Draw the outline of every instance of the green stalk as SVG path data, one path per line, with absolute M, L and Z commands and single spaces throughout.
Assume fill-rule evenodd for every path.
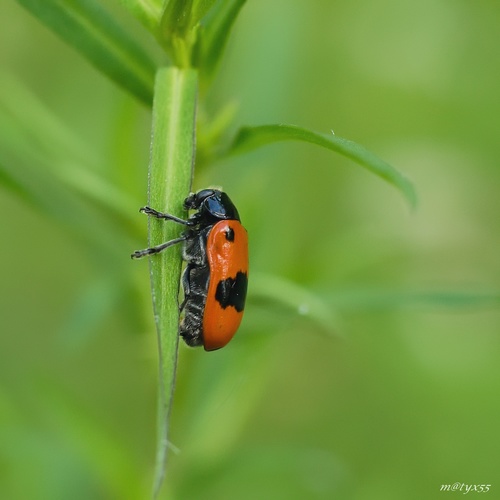
M 153 109 L 153 125 L 151 155 L 149 174 L 149 205 L 158 210 L 183 218 L 187 216 L 182 204 L 191 188 L 194 160 L 195 138 L 195 116 L 198 79 L 196 70 L 170 67 L 160 69 L 156 76 Z M 153 303 L 159 350 L 159 383 L 157 452 L 154 485 L 154 498 L 158 495 L 164 478 L 168 443 L 168 425 L 174 389 L 178 347 L 179 306 L 178 298 L 181 268 L 181 249 L 179 244 L 149 258 Z M 154 246 L 180 236 L 183 228 L 173 222 L 149 218 L 149 245 Z

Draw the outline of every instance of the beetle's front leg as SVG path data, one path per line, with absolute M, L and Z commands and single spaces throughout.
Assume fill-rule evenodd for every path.
M 196 222 L 190 219 L 186 220 L 180 218 L 170 214 L 160 212 L 148 206 L 144 206 L 139 211 L 155 218 L 174 221 L 174 222 L 188 226 L 192 226 L 196 224 Z

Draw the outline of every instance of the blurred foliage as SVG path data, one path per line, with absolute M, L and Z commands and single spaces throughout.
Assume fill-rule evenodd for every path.
M 224 350 L 209 354 L 181 346 L 173 419 L 166 498 L 336 498 L 361 500 L 441 498 L 441 483 L 495 484 L 499 445 L 497 392 L 500 380 L 498 214 L 498 86 L 500 63 L 490 52 L 500 41 L 496 3 L 444 2 L 294 2 L 253 0 L 242 9 L 217 76 L 207 69 L 214 82 L 200 110 L 200 147 L 224 136 L 226 124 L 234 117 L 233 130 L 244 124 L 293 123 L 355 139 L 410 175 L 419 189 L 420 207 L 410 214 L 397 193 L 342 158 L 304 144 L 279 144 L 242 156 L 213 163 L 214 151 L 202 148 L 194 186 L 222 185 L 236 202 L 251 239 L 251 280 L 246 316 L 237 338 Z M 28 499 L 148 498 L 152 476 L 155 435 L 157 359 L 146 263 L 130 263 L 129 252 L 145 245 L 146 227 L 136 208 L 145 203 L 151 114 L 144 106 L 112 83 L 13 2 L 0 4 L 0 203 L 2 210 L 0 381 L 0 498 Z M 122 34 L 133 36 L 154 60 L 160 59 L 151 36 L 116 1 L 103 2 Z M 204 51 L 226 43 L 213 33 Z M 143 24 L 148 26 L 148 13 L 155 1 L 144 2 Z M 271 287 L 282 291 L 283 301 L 265 293 Z

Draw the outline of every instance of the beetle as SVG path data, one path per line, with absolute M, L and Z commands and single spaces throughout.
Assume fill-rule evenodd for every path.
M 232 338 L 240 325 L 244 311 L 248 280 L 248 233 L 241 223 L 238 211 L 226 193 L 216 189 L 204 189 L 190 194 L 184 201 L 184 209 L 196 211 L 186 220 L 182 219 L 170 214 L 160 212 L 148 206 L 141 208 L 140 211 L 155 218 L 173 221 L 186 226 L 187 230 L 180 237 L 147 249 L 135 251 L 130 257 L 137 258 L 156 254 L 175 244 L 183 243 L 182 255 L 187 264 L 181 280 L 184 292 L 184 298 L 180 306 L 182 317 L 179 329 L 179 334 L 189 346 L 203 346 L 207 352 L 223 348 Z

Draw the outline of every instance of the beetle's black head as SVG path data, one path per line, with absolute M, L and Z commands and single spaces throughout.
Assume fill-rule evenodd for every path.
M 185 209 L 198 211 L 197 218 L 201 221 L 208 223 L 215 222 L 219 220 L 240 220 L 238 212 L 236 208 L 226 193 L 215 189 L 205 189 L 191 194 L 185 199 L 184 206 Z

